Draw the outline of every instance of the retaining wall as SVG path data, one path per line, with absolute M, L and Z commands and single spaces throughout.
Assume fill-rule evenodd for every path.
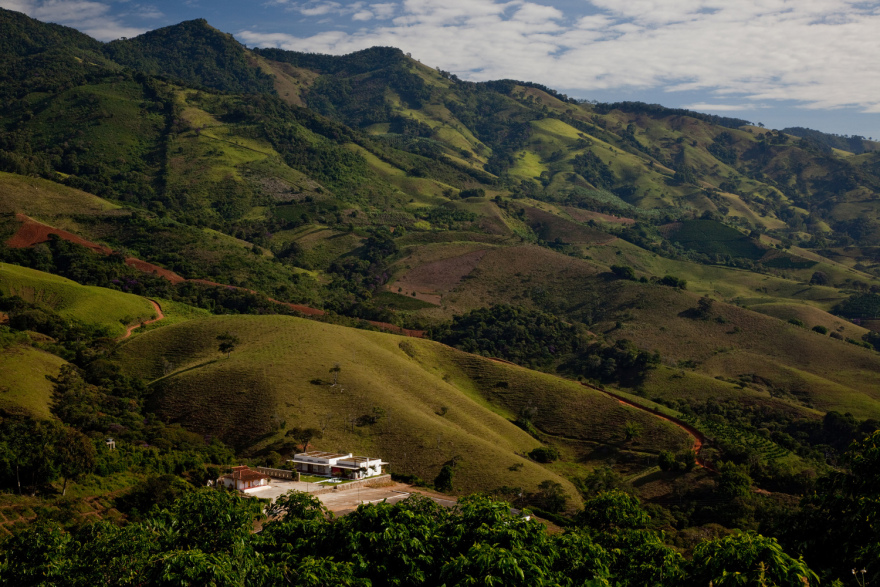
M 319 495 L 329 493 L 354 489 L 361 487 L 379 487 L 389 485 L 393 483 L 390 475 L 386 474 L 348 483 L 340 484 L 310 492 L 313 495 Z
M 273 478 L 296 481 L 300 481 L 300 475 L 298 471 L 294 471 L 263 467 L 254 467 L 253 470 L 268 475 Z

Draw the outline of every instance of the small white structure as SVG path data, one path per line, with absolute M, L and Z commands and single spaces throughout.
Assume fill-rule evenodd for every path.
M 265 487 L 269 484 L 271 477 L 262 473 L 252 470 L 246 466 L 238 466 L 232 468 L 232 472 L 222 476 L 218 479 L 218 485 L 221 484 L 225 487 L 241 491 L 245 491 Z
M 312 451 L 297 454 L 289 462 L 293 463 L 297 471 L 306 474 L 331 477 L 341 477 L 349 479 L 361 479 L 382 474 L 382 466 L 389 464 L 380 459 L 360 456 L 355 456 L 351 453 L 333 453 L 318 451 Z

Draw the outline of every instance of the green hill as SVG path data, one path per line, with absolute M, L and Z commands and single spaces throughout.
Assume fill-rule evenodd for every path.
M 8 296 L 18 296 L 26 301 L 46 306 L 63 317 L 76 320 L 88 324 L 104 327 L 110 336 L 118 336 L 124 334 L 126 326 L 155 317 L 155 312 L 151 304 L 144 298 L 119 291 L 91 286 L 83 286 L 73 281 L 46 273 L 4 263 L 0 263 L 0 292 Z
M 122 349 L 127 371 L 153 380 L 151 402 L 157 414 L 200 433 L 215 435 L 240 448 L 293 448 L 286 431 L 294 427 L 324 429 L 324 437 L 314 440 L 315 448 L 378 454 L 391 462 L 393 470 L 432 479 L 445 461 L 457 459 L 455 488 L 465 492 L 507 485 L 532 487 L 544 479 L 561 480 L 557 471 L 574 472 L 603 454 L 635 454 L 687 447 L 689 438 L 680 430 L 579 384 L 461 353 L 432 342 L 344 328 L 292 318 L 240 316 L 191 321 L 156 329 L 129 341 Z M 535 408 L 534 424 L 540 438 L 561 448 L 565 461 L 548 470 L 520 456 L 542 444 L 512 423 L 527 405 Z M 218 353 L 216 336 L 227 331 L 242 340 L 228 358 Z M 627 421 L 637 422 L 645 432 L 636 444 L 624 443 L 623 428 Z M 337 385 L 331 385 L 331 368 L 338 363 L 341 369 Z

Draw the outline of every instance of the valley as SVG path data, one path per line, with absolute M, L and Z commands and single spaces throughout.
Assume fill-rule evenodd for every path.
M 0 8 L 0 448 L 0 531 L 9 545 L 46 522 L 68 541 L 102 519 L 87 542 L 150 528 L 215 508 L 237 521 L 238 543 L 283 560 L 262 537 L 278 532 L 355 532 L 345 524 L 392 524 L 380 516 L 410 516 L 413 527 L 454 542 L 453 524 L 489 519 L 492 533 L 511 523 L 525 534 L 493 542 L 482 533 L 467 543 L 562 552 L 598 549 L 582 585 L 686 584 L 708 570 L 700 552 L 736 540 L 756 541 L 795 573 L 766 585 L 830 584 L 853 564 L 866 565 L 876 578 L 877 539 L 870 504 L 880 409 L 880 142 L 795 128 L 774 130 L 733 118 L 634 102 L 605 103 L 575 99 L 528 81 L 469 82 L 384 46 L 340 56 L 247 47 L 200 19 L 107 43 Z M 333 522 L 317 502 L 280 500 L 285 520 L 262 516 L 254 501 L 200 489 L 236 464 L 278 469 L 306 450 L 382 455 L 395 482 L 442 493 L 459 505 L 445 513 L 416 499 L 356 511 Z M 386 584 L 382 576 L 339 549 L 324 579 L 310 584 Z M 457 574 L 450 561 L 465 553 L 434 545 L 452 558 L 395 576 L 426 585 Z M 509 513 L 511 504 L 542 519 L 556 534 L 545 535 Z M 667 579 L 623 569 L 630 553 L 651 570 Z M 836 508 L 833 495 L 860 503 L 858 514 Z M 619 511 L 632 516 L 618 525 L 599 514 Z M 840 533 L 858 526 L 864 549 Z M 311 565 L 301 552 L 283 564 Z M 564 546 L 566 540 L 591 540 L 587 547 Z M 178 554 L 196 551 L 168 539 Z

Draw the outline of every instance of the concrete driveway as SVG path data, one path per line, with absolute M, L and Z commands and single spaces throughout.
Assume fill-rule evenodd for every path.
M 270 499 L 274 502 L 279 497 L 292 490 L 303 492 L 311 492 L 323 488 L 323 486 L 315 483 L 311 483 L 281 480 L 272 478 L 268 486 L 247 491 L 247 495 L 263 499 Z

